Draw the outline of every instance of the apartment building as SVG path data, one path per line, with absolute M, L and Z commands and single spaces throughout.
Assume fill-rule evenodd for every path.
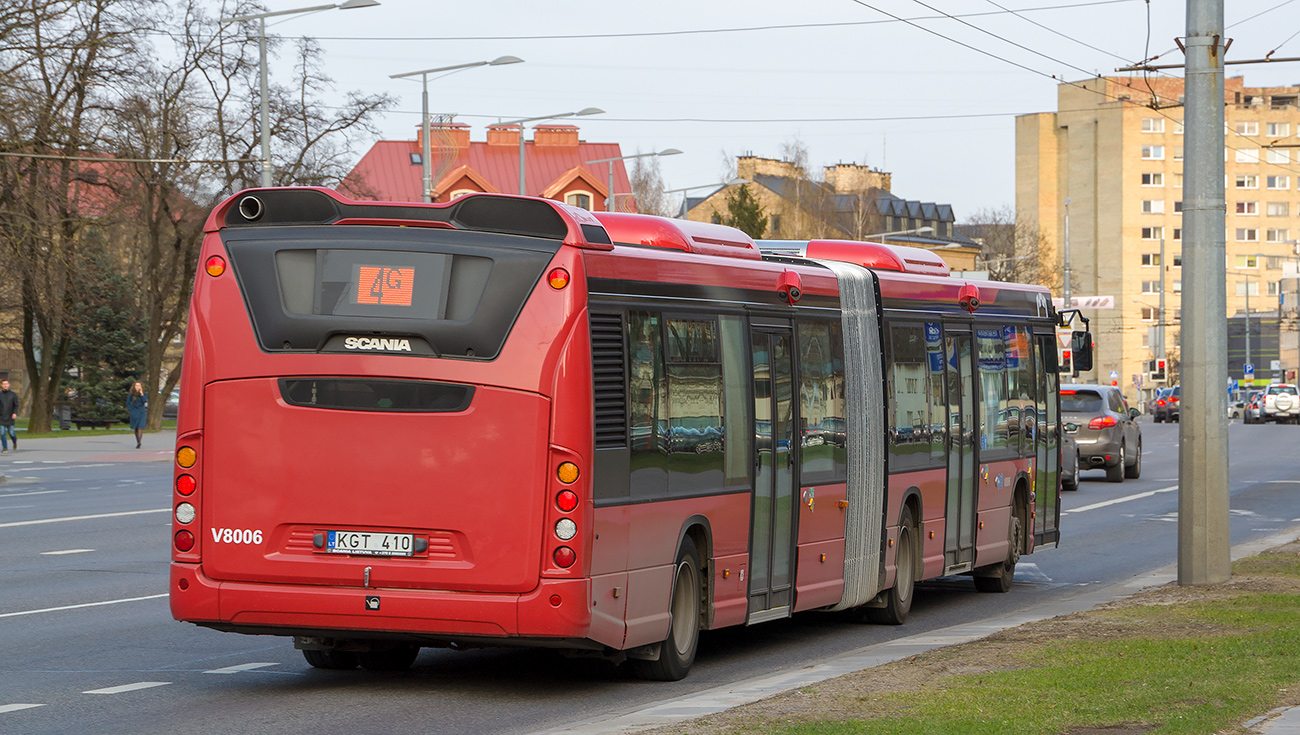
M 1018 116 L 1016 126 L 1016 204 L 1018 217 L 1032 219 L 1053 246 L 1059 264 L 1068 226 L 1072 297 L 1113 296 L 1113 308 L 1088 311 L 1097 346 L 1093 371 L 1082 379 L 1119 384 L 1131 401 L 1147 396 L 1154 387 L 1146 368 L 1158 355 L 1161 330 L 1173 384 L 1177 379 L 1182 290 L 1183 80 L 1179 78 L 1106 77 L 1058 85 L 1058 111 Z M 1300 86 L 1249 88 L 1241 76 L 1225 82 L 1225 157 L 1227 305 L 1225 329 L 1234 316 L 1251 323 L 1252 333 L 1278 322 L 1279 311 L 1296 307 L 1285 303 L 1282 280 L 1295 277 L 1300 229 Z M 1268 382 L 1279 337 L 1255 343 L 1275 345 L 1273 355 L 1251 354 L 1257 380 Z M 1229 376 L 1243 379 L 1243 356 L 1229 351 Z

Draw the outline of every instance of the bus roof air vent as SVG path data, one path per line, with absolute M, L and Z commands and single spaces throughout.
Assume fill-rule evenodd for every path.
M 605 228 L 614 243 L 618 243 L 684 251 L 690 253 L 756 260 L 761 260 L 761 254 L 752 239 L 741 230 L 723 225 L 618 212 L 594 212 L 593 214 Z
M 935 253 L 927 249 L 867 242 L 836 240 L 812 240 L 807 243 L 804 254 L 808 258 L 846 262 L 877 270 L 888 270 L 923 275 L 950 276 L 950 267 Z

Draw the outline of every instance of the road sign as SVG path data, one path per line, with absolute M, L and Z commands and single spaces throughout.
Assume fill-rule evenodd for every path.
M 1239 382 L 1235 379 L 1229 378 L 1229 392 L 1236 392 L 1239 388 Z
M 1254 373 L 1254 365 L 1251 363 L 1246 363 L 1243 368 L 1243 372 L 1245 376 L 1249 379 Z
M 1119 378 L 1119 374 L 1117 370 L 1114 370 L 1110 371 L 1110 379 L 1112 380 L 1116 380 Z

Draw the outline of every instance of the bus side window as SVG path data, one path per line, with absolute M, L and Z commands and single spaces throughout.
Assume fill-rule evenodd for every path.
M 823 321 L 800 321 L 797 325 L 799 368 L 799 400 L 801 423 L 801 485 L 808 485 L 841 481 L 847 477 L 846 422 L 842 358 L 836 361 L 836 347 L 842 335 L 839 322 Z
M 631 311 L 627 316 L 628 374 L 628 414 L 630 441 L 631 494 L 633 498 L 663 497 L 667 494 L 666 418 L 667 414 L 663 347 L 660 315 L 647 312 Z

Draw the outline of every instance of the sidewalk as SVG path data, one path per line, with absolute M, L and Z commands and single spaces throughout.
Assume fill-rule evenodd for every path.
M 12 446 L 7 453 L 0 454 L 0 474 L 28 464 L 85 462 L 170 461 L 174 453 L 175 431 L 145 432 L 140 450 L 135 448 L 135 436 L 129 433 L 109 434 L 103 431 L 86 429 L 66 431 L 55 437 L 26 439 L 23 432 L 18 433 L 19 445 L 16 451 Z

